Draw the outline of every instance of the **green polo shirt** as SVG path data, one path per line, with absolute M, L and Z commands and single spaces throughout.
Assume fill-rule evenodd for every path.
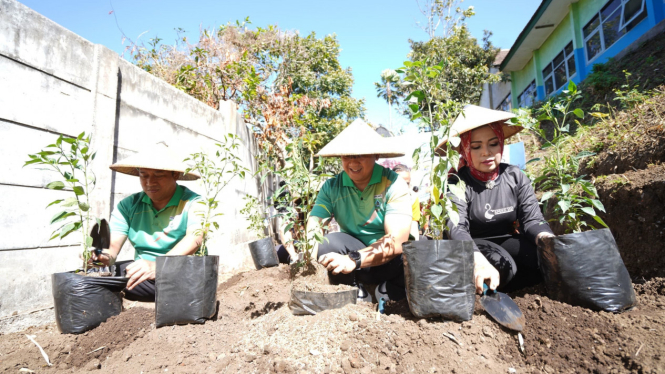
M 111 232 L 126 235 L 135 249 L 135 260 L 142 259 L 154 261 L 156 257 L 166 254 L 181 240 L 185 237 L 187 229 L 195 225 L 200 225 L 201 218 L 195 213 L 195 209 L 199 209 L 197 202 L 201 200 L 200 196 L 183 186 L 178 185 L 172 198 L 164 208 L 157 212 L 150 198 L 143 192 L 136 193 L 120 201 L 116 208 L 111 214 L 110 227 Z
M 387 215 L 396 214 L 401 214 L 412 217 L 412 202 L 406 182 L 395 172 L 375 163 L 370 182 L 364 191 L 359 191 L 345 171 L 326 181 L 319 191 L 315 206 L 312 210 L 311 215 L 325 219 L 333 215 L 340 226 L 340 230 L 358 239 L 368 246 L 385 235 L 384 220 Z

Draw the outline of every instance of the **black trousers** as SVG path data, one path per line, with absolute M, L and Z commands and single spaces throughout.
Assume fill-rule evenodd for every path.
M 147 280 L 135 286 L 132 290 L 124 289 L 125 299 L 145 302 L 155 302 L 155 280 Z M 127 261 L 121 261 L 115 263 L 116 267 L 116 274 L 119 276 L 125 276 L 126 268 L 128 266 L 134 262 L 132 259 Z
M 498 288 L 500 291 L 509 292 L 540 283 L 542 278 L 539 268 L 537 256 L 537 246 L 532 242 L 520 235 L 513 235 L 513 236 L 498 238 L 473 239 L 480 251 L 485 257 L 498 271 L 500 275 L 500 284 Z
M 354 285 L 358 283 L 377 284 L 388 281 L 399 287 L 404 287 L 404 274 L 402 256 L 399 255 L 387 263 L 379 266 L 364 268 L 354 271 L 348 274 L 342 274 L 334 275 L 329 272 L 329 277 L 332 284 L 343 284 Z M 330 253 L 336 253 L 346 255 L 352 251 L 357 251 L 368 247 L 362 242 L 349 234 L 338 232 L 325 235 L 324 243 L 319 244 L 318 254 L 319 258 L 324 255 Z

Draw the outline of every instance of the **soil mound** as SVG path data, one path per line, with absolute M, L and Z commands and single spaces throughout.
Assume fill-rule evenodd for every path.
M 665 258 L 663 254 L 663 244 L 665 240 L 665 213 L 663 209 L 665 205 L 665 165 L 656 165 L 643 170 L 633 171 L 618 175 L 614 174 L 598 179 L 596 185 L 600 198 L 608 213 L 600 215 L 610 227 L 619 248 L 623 260 L 633 279 L 656 277 L 665 277 Z
M 528 319 L 524 333 L 524 353 L 520 350 L 517 335 L 499 326 L 477 305 L 473 320 L 461 323 L 448 322 L 437 319 L 418 320 L 411 316 L 406 301 L 390 302 L 386 305 L 387 314 L 377 315 L 376 304 L 362 303 L 310 316 L 293 316 L 286 305 L 289 295 L 288 267 L 282 266 L 238 274 L 219 286 L 218 295 L 221 304 L 217 319 L 201 325 L 173 326 L 155 329 L 153 311 L 136 308 L 128 310 L 85 335 L 75 336 L 58 334 L 54 325 L 41 329 L 30 329 L 24 332 L 33 335 L 46 351 L 54 365 L 47 367 L 37 348 L 20 333 L 0 336 L 0 372 L 16 372 L 22 368 L 48 373 L 96 370 L 107 373 L 143 372 L 148 373 L 234 372 L 285 373 L 446 373 L 450 372 L 471 374 L 511 372 L 524 373 L 653 373 L 665 371 L 664 349 L 665 323 L 665 279 L 659 278 L 635 285 L 639 306 L 621 315 L 594 312 L 553 301 L 545 296 L 542 285 L 512 295 Z M 128 332 L 127 344 L 116 342 L 110 350 L 103 349 L 88 355 L 90 351 L 111 343 L 103 337 L 120 335 Z

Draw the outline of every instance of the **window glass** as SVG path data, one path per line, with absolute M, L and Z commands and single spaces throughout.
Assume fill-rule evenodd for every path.
M 571 56 L 567 63 L 568 67 L 568 75 L 569 77 L 574 75 L 576 73 L 576 69 L 575 60 L 574 56 Z
M 562 63 L 554 72 L 555 86 L 558 88 L 562 87 L 567 81 L 566 71 L 566 67 Z
M 552 65 L 553 64 L 549 63 L 542 72 L 543 76 L 544 77 L 545 77 L 549 76 L 552 71 Z
M 596 29 L 599 26 L 600 22 L 598 16 L 599 15 L 595 15 L 583 29 L 584 36 L 585 38 L 591 35 Z
M 564 50 L 566 55 L 567 56 L 571 56 L 573 53 L 573 46 L 572 42 L 566 46 Z
M 553 65 L 555 68 L 559 66 L 564 60 L 564 56 L 563 51 L 557 55 L 554 59 L 553 61 Z
M 601 16 L 604 23 L 609 17 L 614 14 L 612 13 L 617 10 L 621 4 L 621 0 L 615 0 L 611 1 L 601 9 Z M 638 0 L 641 1 L 643 0 Z
M 643 4 L 643 0 L 628 0 L 624 6 L 624 15 L 623 22 L 626 23 L 632 19 L 642 8 Z
M 605 45 L 605 49 L 606 49 L 613 45 L 619 38 L 625 34 L 625 29 L 620 29 L 620 20 L 621 12 L 616 12 L 603 23 L 603 33 Z
M 544 82 L 546 94 L 548 97 L 554 91 L 553 79 L 550 75 Z
M 634 27 L 647 17 L 647 13 L 646 9 L 635 18 L 627 25 L 626 24 L 625 31 L 627 32 L 631 31 Z
M 600 33 L 595 33 L 591 38 L 586 41 L 587 59 L 588 60 L 590 60 L 594 58 L 602 49 L 602 47 L 600 39 Z

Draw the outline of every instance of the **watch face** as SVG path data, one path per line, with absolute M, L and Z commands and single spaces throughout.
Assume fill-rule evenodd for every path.
M 350 251 L 348 255 L 351 259 L 355 261 L 360 259 L 360 255 L 359 253 L 355 251 Z

